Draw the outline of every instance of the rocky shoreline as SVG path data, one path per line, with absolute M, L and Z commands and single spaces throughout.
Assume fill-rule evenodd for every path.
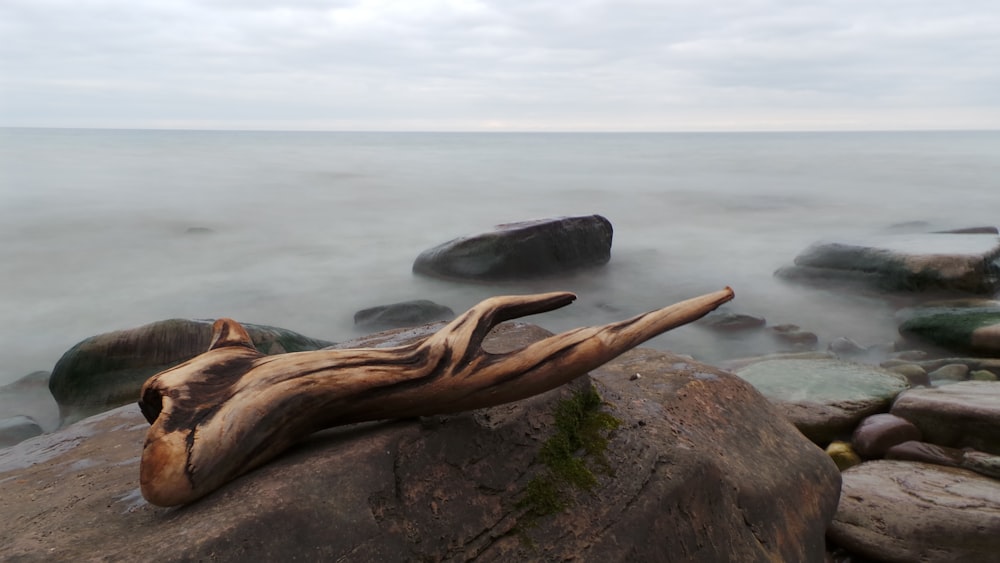
M 607 387 L 601 374 L 618 373 L 619 386 L 656 385 L 668 380 L 684 381 L 674 392 L 720 378 L 747 382 L 768 400 L 754 419 L 772 412 L 795 428 L 779 439 L 808 445 L 794 454 L 804 460 L 810 447 L 842 471 L 842 482 L 810 488 L 803 494 L 823 497 L 809 518 L 810 531 L 770 546 L 771 552 L 742 552 L 724 535 L 691 536 L 697 548 L 651 540 L 657 548 L 678 550 L 699 561 L 712 552 L 703 542 L 722 542 L 712 548 L 747 554 L 748 560 L 796 554 L 797 560 L 864 561 L 1000 561 L 1000 302 L 992 300 L 1000 287 L 1000 237 L 992 227 L 956 232 L 893 236 L 871 241 L 816 243 L 776 276 L 834 291 L 858 291 L 889 298 L 903 291 L 912 305 L 897 312 L 900 340 L 892 345 L 861 346 L 846 337 L 822 346 L 808 326 L 768 325 L 767 320 L 740 312 L 737 307 L 717 312 L 699 322 L 720 340 L 767 336 L 781 352 L 720 362 L 720 369 L 648 349 L 638 350 L 592 374 L 592 384 L 603 393 L 606 409 L 617 417 L 630 408 L 621 387 Z M 0 482 L 17 484 L 17 495 L 37 495 L 40 476 L 75 466 L 89 476 L 86 466 L 117 438 L 134 456 L 94 464 L 135 469 L 144 425 L 129 405 L 70 425 L 77 420 L 132 402 L 143 380 L 208 348 L 205 321 L 172 320 L 88 339 L 67 352 L 50 375 L 38 372 L 0 389 L 0 448 L 0 477 Z M 498 264 L 518 276 L 550 274 L 554 263 L 571 270 L 602 267 L 611 251 L 611 223 L 599 216 L 525 222 L 439 246 L 421 255 L 417 269 L 454 279 L 460 275 L 502 277 Z M 496 521 L 476 532 L 494 538 L 477 548 L 448 534 L 416 522 L 404 503 L 374 511 L 378 530 L 420 528 L 400 536 L 397 555 L 444 560 L 469 552 L 474 558 L 493 559 L 515 554 L 528 559 L 552 559 L 570 555 L 588 559 L 622 553 L 606 535 L 577 533 L 577 549 L 545 545 L 534 553 L 505 542 L 517 526 Z M 380 329 L 387 323 L 417 324 L 451 316 L 446 306 L 416 301 L 358 313 Z M 331 343 L 272 327 L 256 327 L 255 345 L 266 354 L 321 348 Z M 142 511 L 143 526 L 163 516 L 132 494 L 135 476 L 114 469 L 115 481 L 100 481 L 94 495 L 122 495 L 108 507 L 128 501 L 125 512 Z M 734 404 L 724 401 L 705 413 L 692 412 L 683 427 L 641 447 L 654 448 L 710 424 L 734 424 Z M 1 545 L 15 545 L 26 558 L 36 554 L 29 538 L 48 526 L 41 514 L 24 514 L 29 525 L 5 534 Z M 435 324 L 363 338 L 347 346 L 383 345 L 426 334 Z M 720 452 L 719 474 L 741 474 L 731 457 L 756 456 L 737 440 Z M 543 524 L 546 534 L 529 534 L 538 545 L 581 524 L 565 514 Z M 505 346 L 528 342 L 535 329 L 520 328 L 495 338 Z M 757 470 L 779 479 L 780 456 L 756 458 Z M 639 511 L 634 500 L 622 506 L 653 523 L 672 518 L 649 507 Z M 681 395 L 657 397 L 655 412 L 669 412 L 690 398 Z M 428 439 L 424 422 L 405 431 L 410 445 Z M 238 487 L 272 487 L 257 471 Z M 600 477 L 601 496 L 615 489 L 614 478 Z M 223 533 L 211 540 L 215 550 L 234 542 Z M 817 525 L 826 536 L 826 550 L 815 548 Z M 576 509 L 592 507 L 593 499 L 580 492 Z M 787 525 L 791 514 L 780 514 L 766 526 Z M 650 430 L 648 416 L 634 419 L 635 429 Z M 496 499 L 476 501 L 455 494 L 447 502 L 501 502 Z M 523 458 L 516 470 L 527 476 L 533 462 Z M 756 499 L 760 510 L 774 517 L 775 507 Z M 518 240 L 531 240 L 524 256 L 517 256 Z M 624 453 L 613 473 L 627 473 Z M 71 491 L 51 501 L 55 511 Z M 221 509 L 192 507 L 194 515 Z M 372 430 L 368 440 L 380 441 L 382 431 Z M 505 504 L 502 518 L 518 518 Z M 739 537 L 740 531 L 728 524 L 725 533 Z M 447 266 L 434 267 L 431 258 L 447 260 Z M 784 544 L 805 541 L 799 552 Z M 436 545 L 445 538 L 463 547 Z M 723 504 L 702 511 L 732 510 Z M 788 487 L 806 486 L 792 477 Z M 736 488 L 762 486 L 740 481 Z M 4 513 L 18 509 L 5 501 Z M 190 558 L 211 552 L 185 552 Z M 295 473 L 288 459 L 281 466 Z

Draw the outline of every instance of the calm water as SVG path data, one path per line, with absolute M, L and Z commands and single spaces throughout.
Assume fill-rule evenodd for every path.
M 0 130 L 0 384 L 53 365 L 63 351 L 89 335 L 173 317 L 229 317 L 280 326 L 334 341 L 354 337 L 353 313 L 362 307 L 424 297 L 460 310 L 491 294 L 563 289 L 578 292 L 579 300 L 568 308 L 532 319 L 554 330 L 615 320 L 731 284 L 738 294 L 732 310 L 765 316 L 771 324 L 795 323 L 827 340 L 846 335 L 865 345 L 893 340 L 892 307 L 884 301 L 789 285 L 773 279 L 772 273 L 815 240 L 882 232 L 901 222 L 923 221 L 930 229 L 1000 224 L 1000 133 L 634 134 L 434 134 Z M 412 260 L 424 249 L 454 237 L 489 229 L 493 224 L 548 216 L 595 213 L 606 215 L 616 228 L 611 262 L 601 270 L 565 279 L 497 286 L 457 284 L 412 276 Z M 715 338 L 700 327 L 684 327 L 652 343 L 710 361 L 754 352 L 754 344 Z

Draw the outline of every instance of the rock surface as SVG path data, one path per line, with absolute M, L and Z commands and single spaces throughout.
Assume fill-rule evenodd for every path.
M 899 327 L 899 332 L 905 339 L 921 344 L 929 344 L 948 351 L 1000 357 L 1000 302 L 989 300 L 962 301 L 941 302 L 903 310 L 896 315 L 902 321 Z
M 885 562 L 955 563 L 997 563 L 1000 558 L 1000 482 L 970 471 L 915 462 L 881 460 L 864 463 L 843 472 L 843 487 L 838 510 L 828 533 L 831 540 L 855 554 Z
M 639 348 L 570 385 L 518 403 L 463 414 L 349 427 L 319 433 L 282 457 L 189 506 L 167 510 L 147 505 L 138 494 L 138 458 L 147 425 L 135 407 L 122 407 L 0 452 L 1 511 L 6 517 L 0 536 L 5 556 L 24 561 L 81 560 L 355 560 L 359 561 L 448 560 L 520 561 L 529 560 L 653 561 L 669 554 L 676 561 L 822 561 L 825 530 L 836 506 L 840 477 L 832 462 L 793 428 L 752 387 L 728 373 L 663 352 Z M 589 492 L 564 487 L 568 509 L 531 518 L 529 483 L 547 470 L 538 458 L 542 445 L 557 432 L 552 414 L 562 402 L 590 384 L 604 397 L 601 409 L 621 422 L 609 435 L 604 453 L 610 472 L 591 462 L 596 481 Z M 535 335 L 504 325 L 486 342 L 496 352 L 518 346 Z
M 876 367 L 837 360 L 817 359 L 769 360 L 751 364 L 736 371 L 737 375 L 749 382 L 779 407 L 780 411 L 805 435 L 818 444 L 825 444 L 841 436 L 847 437 L 865 416 L 888 410 L 892 399 L 910 385 L 904 377 Z
M 928 233 L 924 234 L 888 235 L 858 242 L 826 242 L 814 244 L 796 257 L 793 266 L 782 268 L 775 273 L 781 278 L 825 283 L 855 281 L 892 291 L 950 290 L 981 294 L 994 294 L 1000 287 L 1000 239 L 994 234 Z
M 1000 454 L 1000 382 L 966 381 L 940 387 L 912 389 L 901 394 L 894 403 L 891 410 L 893 414 L 910 421 L 920 429 L 925 441 L 943 446 L 960 448 L 967 447 L 994 454 Z
M 451 320 L 456 315 L 452 309 L 429 300 L 413 300 L 363 309 L 354 314 L 354 323 L 359 328 L 377 330 L 408 327 L 443 320 Z
M 136 401 L 142 384 L 152 375 L 181 363 L 207 350 L 212 338 L 212 320 L 171 319 L 152 323 L 136 328 L 105 333 L 88 338 L 75 345 L 62 356 L 54 368 L 49 383 L 49 389 L 58 404 L 61 420 L 65 424 L 111 408 Z M 267 355 L 318 349 L 333 344 L 283 329 L 261 325 L 245 324 L 257 348 Z
M 421 253 L 413 263 L 413 272 L 442 278 L 492 281 L 500 281 L 558 275 L 606 264 L 610 259 L 613 230 L 610 221 L 599 215 L 555 218 L 498 225 L 494 231 L 451 240 Z

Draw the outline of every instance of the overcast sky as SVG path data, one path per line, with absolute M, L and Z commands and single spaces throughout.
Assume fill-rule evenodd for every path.
M 1000 129 L 1000 3 L 995 0 L 307 0 L 0 0 L 0 126 L 365 130 L 505 130 L 688 131 L 695 130 Z

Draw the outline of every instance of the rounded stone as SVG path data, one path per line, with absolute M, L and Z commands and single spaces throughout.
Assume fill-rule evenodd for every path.
M 969 373 L 968 380 L 981 381 L 997 381 L 998 379 L 997 375 L 993 372 L 988 370 L 976 370 Z
M 856 452 L 852 449 L 851 444 L 840 440 L 831 442 L 825 451 L 831 458 L 840 470 L 843 471 L 861 463 L 861 459 Z
M 920 365 L 908 363 L 905 363 L 886 368 L 889 371 L 902 375 L 909 381 L 911 386 L 929 386 L 931 383 L 926 370 Z
M 852 437 L 852 445 L 858 454 L 867 459 L 872 459 L 884 457 L 887 451 L 895 445 L 912 440 L 922 440 L 922 435 L 919 429 L 909 421 L 898 416 L 887 413 L 881 413 L 867 417 L 857 426 Z
M 964 364 L 947 364 L 927 374 L 932 384 L 937 383 L 948 383 L 962 381 L 966 380 L 970 369 Z

